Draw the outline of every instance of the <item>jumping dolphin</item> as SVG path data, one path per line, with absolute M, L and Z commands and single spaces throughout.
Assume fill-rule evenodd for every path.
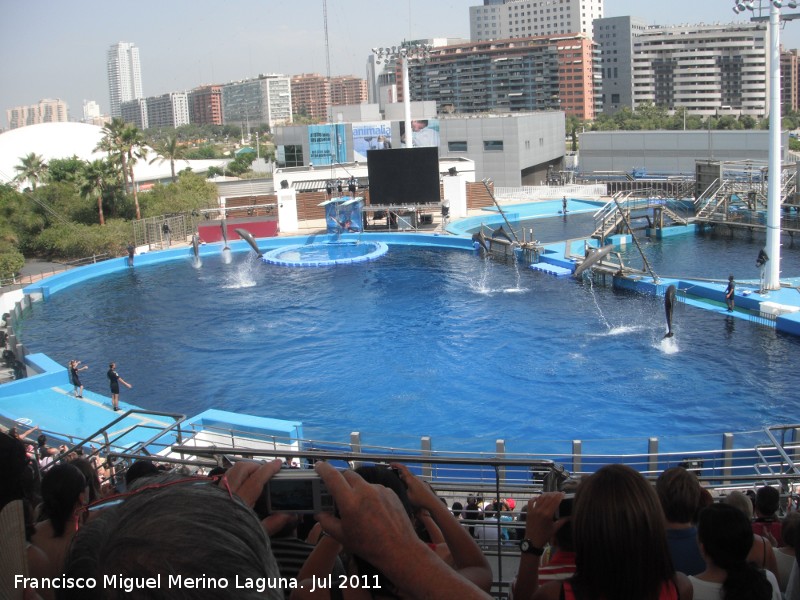
M 484 251 L 488 253 L 490 250 L 485 236 L 482 231 L 473 234 L 472 237 L 473 244 L 476 242 L 482 247 Z
M 580 279 L 583 272 L 595 264 L 601 261 L 604 257 L 608 255 L 614 246 L 610 244 L 601 248 L 590 248 L 587 253 L 583 261 L 576 269 L 574 273 L 575 278 Z
M 199 257 L 199 244 L 198 237 L 195 233 L 192 236 L 192 245 L 194 257 L 197 258 Z
M 223 250 L 230 249 L 228 248 L 227 229 L 227 223 L 225 218 L 221 222 L 221 230 L 224 243 L 224 246 Z
M 257 254 L 258 258 L 260 258 L 263 256 L 259 249 L 255 240 L 251 233 L 244 229 L 238 228 L 234 231 L 250 245 Z
M 665 311 L 668 330 L 664 337 L 666 338 L 673 337 L 674 334 L 672 328 L 673 316 L 676 292 L 676 286 L 673 284 L 668 287 L 665 296 Z
M 500 238 L 504 238 L 510 243 L 512 243 L 512 239 L 504 229 L 502 225 L 500 227 L 492 232 L 492 239 Z

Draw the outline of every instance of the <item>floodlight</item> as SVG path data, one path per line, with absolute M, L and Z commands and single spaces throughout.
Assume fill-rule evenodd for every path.
M 773 0 L 773 4 L 776 8 L 780 9 L 782 6 L 782 1 L 780 0 Z
M 739 6 L 734 6 L 732 9 L 735 14 L 738 14 L 742 11 L 737 7 Z
M 798 5 L 796 1 L 792 0 L 789 0 L 791 1 L 787 2 L 788 7 L 792 9 L 796 9 Z
M 746 10 L 744 3 L 740 1 L 736 3 L 735 10 L 736 13 L 742 12 Z

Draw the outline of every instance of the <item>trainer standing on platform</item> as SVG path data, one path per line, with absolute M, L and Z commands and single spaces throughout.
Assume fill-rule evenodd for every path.
M 118 411 L 119 397 L 120 390 L 119 385 L 121 383 L 130 389 L 133 386 L 120 377 L 116 370 L 116 364 L 112 361 L 109 365 L 109 369 L 107 373 L 107 376 L 110 382 L 110 388 L 112 396 L 112 407 L 114 411 Z
M 725 292 L 725 298 L 727 305 L 727 312 L 734 312 L 734 301 L 735 285 L 734 276 L 731 274 L 728 279 L 728 283 Z

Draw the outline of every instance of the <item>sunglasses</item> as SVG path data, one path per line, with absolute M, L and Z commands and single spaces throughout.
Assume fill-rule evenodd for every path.
M 231 500 L 234 500 L 233 494 L 229 486 L 228 480 L 225 475 L 217 475 L 219 476 L 209 477 L 200 476 L 186 478 L 160 483 L 145 485 L 132 491 L 114 495 L 98 500 L 83 507 L 76 515 L 76 531 L 81 525 L 85 525 L 92 517 L 92 516 L 105 509 L 120 506 L 129 498 L 149 490 L 156 490 L 181 485 L 215 485 L 222 486 L 228 493 Z

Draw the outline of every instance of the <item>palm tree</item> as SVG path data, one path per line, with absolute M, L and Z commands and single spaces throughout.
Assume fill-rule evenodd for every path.
M 176 161 L 185 159 L 187 151 L 186 147 L 179 145 L 177 135 L 168 135 L 166 139 L 161 141 L 154 145 L 154 149 L 159 156 L 151 160 L 150 165 L 157 161 L 161 163 L 168 160 L 170 162 L 171 172 L 173 183 L 176 179 L 175 164 Z
M 105 193 L 111 186 L 117 175 L 114 165 L 106 160 L 98 159 L 93 161 L 85 163 L 79 177 L 79 189 L 82 197 L 96 200 L 98 209 L 100 226 L 105 225 L 105 221 L 103 207 L 103 201 Z
M 123 137 L 124 131 L 129 125 L 119 117 L 114 117 L 110 123 L 106 123 L 103 127 L 103 137 L 94 150 L 107 152 L 110 158 L 117 160 L 121 166 L 123 176 L 124 190 L 128 189 L 127 149 Z
M 29 181 L 33 190 L 35 191 L 37 183 L 44 178 L 47 170 L 47 165 L 44 161 L 42 156 L 36 154 L 32 152 L 26 156 L 20 158 L 20 164 L 14 167 L 17 174 L 13 180 L 21 182 L 24 181 Z
M 122 142 L 125 149 L 128 173 L 132 188 L 136 215 L 137 220 L 141 218 L 133 166 L 140 159 L 145 159 L 148 152 L 143 134 L 135 125 L 128 125 L 122 131 Z

